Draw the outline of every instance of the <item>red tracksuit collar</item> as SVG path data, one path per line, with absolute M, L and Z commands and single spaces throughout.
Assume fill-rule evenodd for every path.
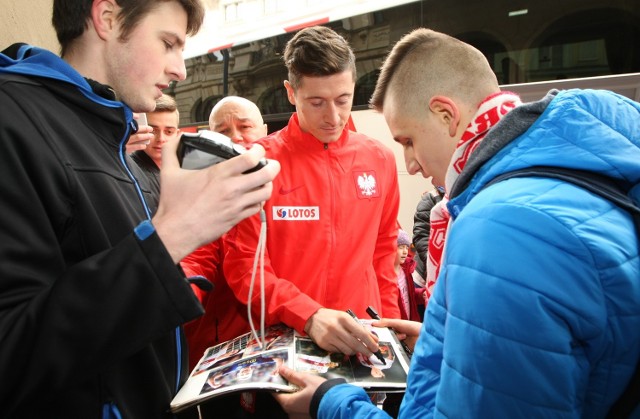
M 286 129 L 290 131 L 287 137 L 293 139 L 293 143 L 288 144 L 292 148 L 304 148 L 310 150 L 323 149 L 327 148 L 332 149 L 342 148 L 349 140 L 349 128 L 346 124 L 341 135 L 337 141 L 326 144 L 322 142 L 310 133 L 302 131 L 299 124 L 297 113 L 293 113 L 290 119 Z

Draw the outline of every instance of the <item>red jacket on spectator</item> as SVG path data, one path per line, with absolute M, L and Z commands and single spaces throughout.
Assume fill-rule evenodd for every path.
M 205 314 L 201 317 L 184 325 L 185 334 L 189 345 L 189 366 L 192 370 L 207 348 L 214 345 L 231 339 L 250 331 L 246 306 L 238 301 L 229 286 L 224 276 L 222 265 L 224 254 L 224 247 L 222 238 L 198 249 L 181 261 L 181 265 L 187 277 L 198 276 L 203 276 L 213 283 L 214 287 L 211 291 L 203 291 L 194 285 L 192 287 L 195 293 L 200 300 L 205 310 Z

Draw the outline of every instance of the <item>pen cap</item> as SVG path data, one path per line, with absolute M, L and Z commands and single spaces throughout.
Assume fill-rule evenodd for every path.
M 372 306 L 368 306 L 366 310 L 367 313 L 372 319 L 379 320 L 381 319 L 378 313 Z

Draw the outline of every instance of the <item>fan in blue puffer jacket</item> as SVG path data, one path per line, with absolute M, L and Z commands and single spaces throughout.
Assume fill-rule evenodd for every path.
M 500 91 L 492 71 L 480 52 L 456 39 L 425 29 L 418 29 L 398 42 L 384 64 L 371 103 L 383 113 L 395 140 L 404 147 L 407 171 L 433 177 L 434 186 L 444 185 L 447 192 L 439 218 L 450 220 L 441 268 L 411 363 L 407 388 L 400 412 L 400 418 L 521 418 L 526 417 L 603 418 L 627 386 L 640 356 L 640 263 L 638 239 L 631 215 L 614 204 L 579 187 L 555 179 L 535 177 L 515 178 L 482 188 L 499 174 L 534 166 L 550 166 L 590 171 L 611 177 L 631 190 L 630 196 L 640 203 L 640 104 L 612 92 L 589 90 L 552 91 L 540 102 L 521 105 L 515 95 Z M 353 385 L 325 382 L 315 394 L 310 409 L 321 418 L 383 417 L 387 415 L 371 404 L 365 392 Z M 306 389 L 293 395 L 278 395 L 279 402 L 291 413 L 304 411 L 321 379 L 283 370 L 284 375 Z

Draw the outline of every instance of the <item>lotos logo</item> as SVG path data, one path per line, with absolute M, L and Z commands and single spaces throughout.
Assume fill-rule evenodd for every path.
M 312 220 L 319 220 L 319 207 L 315 206 L 314 207 L 302 206 L 275 206 L 272 208 L 273 220 L 293 221 Z

